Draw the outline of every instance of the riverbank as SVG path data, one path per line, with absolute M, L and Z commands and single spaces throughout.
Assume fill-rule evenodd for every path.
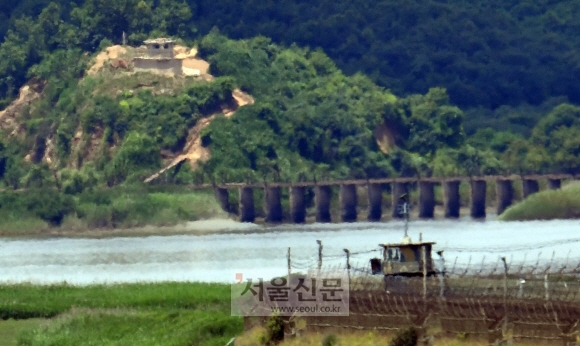
M 229 214 L 223 211 L 215 199 L 212 191 L 198 191 L 176 186 L 135 186 L 85 191 L 76 195 L 62 194 L 55 190 L 45 190 L 39 189 L 22 192 L 4 191 L 0 192 L 0 237 L 80 237 L 95 238 L 137 236 L 224 233 L 253 231 L 258 233 L 264 222 L 263 191 L 257 188 L 254 192 L 256 219 L 255 224 L 240 224 L 235 214 Z M 496 184 L 487 184 L 486 203 L 487 220 L 496 219 Z M 362 187 L 357 190 L 358 207 L 358 221 L 365 221 L 367 217 L 368 201 L 366 188 Z M 460 214 L 463 218 L 469 215 L 470 193 L 469 185 L 465 182 L 460 185 Z M 334 187 L 331 202 L 332 223 L 337 223 L 341 219 L 339 189 Z M 444 218 L 444 200 L 441 186 L 435 186 L 435 220 Z M 383 223 L 392 220 L 392 197 L 386 190 L 383 194 Z M 306 224 L 315 223 L 314 191 L 307 191 L 307 213 Z M 416 220 L 418 216 L 418 190 L 412 183 L 410 187 L 411 211 L 411 219 Z M 282 190 L 282 205 L 285 215 L 285 220 L 289 220 L 289 198 L 287 190 Z M 514 203 L 522 199 L 521 185 L 514 184 Z M 236 193 L 230 193 L 230 209 L 236 211 L 238 202 Z M 531 212 L 532 220 L 537 213 Z M 540 206 L 542 212 L 549 210 Z M 541 181 L 541 189 L 546 188 Z
M 559 190 L 551 190 L 541 191 L 510 207 L 503 212 L 497 220 L 508 221 L 544 220 L 563 219 L 576 219 L 580 218 L 580 184 L 576 183 L 572 183 Z
M 75 195 L 67 195 L 51 189 L 38 189 L 19 192 L 11 191 L 0 191 L 0 236 L 40 236 L 65 235 L 72 236 L 94 232 L 103 235 L 113 230 L 128 233 L 133 230 L 141 234 L 152 234 L 149 228 L 182 225 L 192 221 L 212 219 L 228 219 L 228 214 L 221 210 L 211 191 L 181 191 L 176 187 L 162 189 L 142 187 L 117 187 L 119 188 L 88 191 Z
M 10 334 L 0 333 L 0 342 L 4 345 L 22 345 L 33 346 L 48 345 L 71 346 L 115 344 L 148 346 L 146 345 L 225 345 L 230 339 L 244 331 L 242 318 L 230 316 L 230 286 L 226 284 L 182 283 L 158 283 L 148 284 L 97 285 L 77 287 L 64 284 L 47 286 L 23 285 L 0 285 L 0 331 L 11 330 Z

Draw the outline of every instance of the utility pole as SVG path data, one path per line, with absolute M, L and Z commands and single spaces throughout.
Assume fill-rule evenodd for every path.
M 317 240 L 318 248 L 318 269 L 320 272 L 322 265 L 322 251 L 323 249 L 322 242 L 321 240 Z

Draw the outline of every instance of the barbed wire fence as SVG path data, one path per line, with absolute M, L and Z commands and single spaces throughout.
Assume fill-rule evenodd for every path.
M 549 260 L 541 259 L 541 252 L 533 259 L 526 256 L 520 261 L 498 256 L 500 249 L 490 249 L 491 256 L 476 261 L 470 256 L 466 262 L 459 261 L 457 257 L 450 261 L 441 256 L 437 261 L 438 275 L 417 277 L 398 277 L 373 274 L 370 263 L 371 255 L 379 255 L 380 248 L 352 252 L 344 248 L 342 254 L 324 255 L 322 242 L 318 240 L 318 253 L 308 257 L 292 257 L 290 247 L 288 251 L 288 275 L 316 270 L 319 275 L 347 270 L 350 283 L 350 314 L 349 318 L 333 319 L 330 323 L 327 317 L 307 317 L 308 328 L 314 328 L 397 329 L 411 326 L 426 331 L 433 322 L 445 333 L 478 335 L 487 338 L 490 343 L 494 344 L 507 338 L 518 340 L 526 339 L 540 341 L 556 342 L 566 345 L 575 345 L 580 333 L 580 258 L 572 256 L 571 250 L 565 257 L 557 257 L 554 251 Z M 562 242 L 554 242 L 541 248 L 557 245 Z M 457 252 L 467 249 L 448 249 Z

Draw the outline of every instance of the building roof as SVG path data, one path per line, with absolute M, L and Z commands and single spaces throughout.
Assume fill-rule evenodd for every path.
M 149 39 L 143 42 L 146 44 L 162 44 L 171 43 L 175 43 L 175 41 L 173 39 L 169 38 L 158 38 L 154 39 Z
M 426 245 L 430 245 L 437 244 L 434 242 L 413 242 L 409 243 L 391 243 L 379 244 L 379 246 L 384 247 L 413 247 Z

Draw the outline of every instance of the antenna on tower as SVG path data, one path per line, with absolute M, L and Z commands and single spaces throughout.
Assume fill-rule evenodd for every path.
M 400 202 L 401 202 L 399 206 L 399 212 L 404 218 L 405 223 L 404 226 L 404 236 L 403 241 L 407 242 L 411 242 L 411 240 L 408 234 L 409 211 L 408 195 L 409 194 L 405 193 L 399 198 Z

